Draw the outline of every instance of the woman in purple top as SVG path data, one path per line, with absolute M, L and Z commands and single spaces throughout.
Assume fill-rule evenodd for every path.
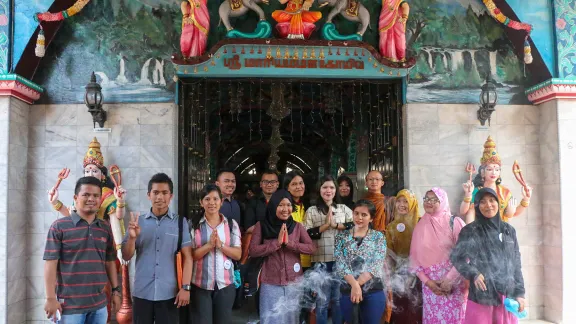
M 256 224 L 254 229 L 249 252 L 251 257 L 265 257 L 261 271 L 260 279 L 261 283 L 260 290 L 260 324 L 272 323 L 277 324 L 297 324 L 300 308 L 297 302 L 291 308 L 288 302 L 299 301 L 301 292 L 294 285 L 289 285 L 297 280 L 303 273 L 300 261 L 300 254 L 311 254 L 315 252 L 315 247 L 306 230 L 300 223 L 295 222 L 292 217 L 293 203 L 290 193 L 285 190 L 278 190 L 273 194 L 268 203 L 265 220 Z

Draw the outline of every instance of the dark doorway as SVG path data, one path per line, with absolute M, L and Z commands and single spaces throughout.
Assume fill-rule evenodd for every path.
M 314 200 L 316 180 L 324 174 L 354 173 L 372 168 L 382 171 L 387 181 L 387 188 L 392 191 L 403 187 L 402 157 L 401 84 L 372 80 L 332 80 L 259 78 L 255 79 L 223 79 L 209 78 L 180 80 L 178 89 L 179 103 L 179 214 L 186 215 L 198 210 L 198 192 L 206 182 L 212 181 L 217 170 L 223 168 L 235 170 L 237 177 L 237 195 L 243 195 L 248 187 L 257 191 L 261 172 L 268 168 L 276 169 L 282 174 L 289 170 L 299 170 L 305 174 L 307 200 Z

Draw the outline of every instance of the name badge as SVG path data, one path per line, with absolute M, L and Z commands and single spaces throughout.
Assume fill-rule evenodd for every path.
M 404 223 L 398 223 L 396 227 L 397 231 L 401 233 L 405 231 L 406 227 Z
M 299 263 L 295 263 L 294 266 L 294 272 L 298 273 L 299 272 L 301 267 Z
M 224 263 L 224 267 L 227 271 L 228 270 L 232 267 L 232 262 L 228 259 L 227 260 L 226 259 Z

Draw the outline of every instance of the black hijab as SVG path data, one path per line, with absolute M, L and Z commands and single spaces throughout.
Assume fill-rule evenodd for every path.
M 504 239 L 503 232 L 504 226 L 500 216 L 498 195 L 492 188 L 482 188 L 477 193 L 475 197 L 475 208 L 476 222 L 480 225 L 481 231 L 481 237 L 484 236 L 482 246 L 486 249 L 485 254 L 489 261 L 490 267 L 490 273 L 484 274 L 485 279 L 492 281 L 497 292 L 506 293 L 506 288 L 508 276 L 502 262 L 506 257 L 503 240 Z M 487 195 L 491 195 L 496 199 L 498 212 L 494 217 L 490 218 L 484 216 L 479 209 L 480 200 Z
M 493 189 L 489 188 L 482 188 L 476 193 L 474 201 L 475 205 L 475 210 L 476 220 L 481 226 L 489 235 L 489 237 L 495 236 L 498 241 L 500 241 L 499 235 L 502 233 L 502 222 L 500 213 L 499 208 L 499 199 L 497 193 Z M 484 216 L 481 212 L 479 207 L 480 201 L 485 195 L 491 195 L 496 199 L 497 203 L 497 213 L 494 217 L 490 218 Z
M 262 234 L 263 239 L 273 239 L 278 238 L 282 225 L 285 223 L 287 227 L 288 235 L 292 233 L 296 225 L 296 223 L 291 215 L 285 222 L 281 220 L 276 216 L 277 209 L 281 201 L 286 198 L 293 204 L 293 200 L 291 194 L 287 191 L 283 189 L 279 189 L 272 195 L 267 205 L 266 210 L 266 218 L 261 222 Z

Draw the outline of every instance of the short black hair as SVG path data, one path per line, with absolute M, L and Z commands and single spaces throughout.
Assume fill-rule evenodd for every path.
M 216 174 L 215 180 L 219 180 L 217 179 L 224 173 L 231 173 L 235 175 L 233 176 L 236 176 L 234 171 L 230 169 L 220 169 Z
M 79 194 L 81 189 L 82 185 L 93 185 L 98 187 L 102 190 L 102 184 L 101 180 L 100 180 L 95 177 L 91 176 L 86 176 L 88 177 L 82 177 L 77 180 L 74 192 L 76 196 L 77 195 Z
M 283 183 L 282 188 L 287 190 L 290 183 L 294 178 L 298 176 L 302 178 L 304 181 L 304 176 L 301 172 L 297 170 L 293 170 L 285 174 L 283 181 Z
M 173 182 L 172 180 L 167 174 L 163 173 L 158 173 L 154 175 L 153 175 L 149 181 L 148 184 L 148 193 L 150 193 L 152 189 L 153 184 L 156 183 L 164 183 L 169 185 L 170 194 L 171 193 L 173 193 Z
M 277 172 L 270 169 L 266 169 L 266 170 L 262 172 L 261 178 L 265 175 L 275 175 L 278 179 L 278 174 Z

